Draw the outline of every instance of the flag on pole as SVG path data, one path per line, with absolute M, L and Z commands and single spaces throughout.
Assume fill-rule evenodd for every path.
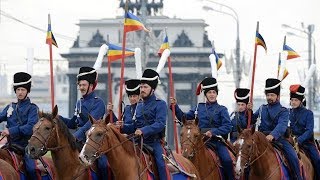
M 108 60 L 113 61 L 117 60 L 122 58 L 122 48 L 113 44 L 108 44 L 109 49 L 108 52 Z M 134 55 L 134 51 L 126 48 L 125 51 L 125 55 L 123 56 L 127 57 L 132 56 Z
M 159 50 L 158 51 L 158 55 L 160 58 L 162 54 L 165 49 L 169 49 L 170 48 L 169 45 L 168 38 L 167 34 L 166 34 L 163 42 Z
M 138 17 L 129 12 L 127 12 L 125 13 L 124 30 L 125 34 L 126 32 L 142 30 L 149 32 L 151 32 L 147 29 L 146 29 L 144 25 Z
M 218 71 L 221 66 L 222 66 L 222 62 L 215 50 L 213 48 L 212 52 L 213 51 L 212 53 L 214 54 L 216 61 L 217 69 Z
M 287 51 L 288 55 L 287 56 L 287 60 L 289 60 L 295 58 L 300 57 L 300 55 L 290 47 L 288 45 L 284 44 L 283 47 L 283 51 Z
M 48 27 L 46 41 L 47 44 L 51 44 L 57 47 L 58 49 L 58 46 L 53 34 L 51 28 L 51 22 L 50 13 L 48 16 Z
M 256 45 L 258 45 L 262 46 L 265 50 L 266 51 L 267 51 L 267 47 L 265 42 L 261 34 L 257 31 L 256 32 L 256 36 L 255 41 Z
M 287 69 L 285 68 L 283 72 L 283 76 L 281 80 L 281 81 L 285 79 L 287 77 L 289 73 Z

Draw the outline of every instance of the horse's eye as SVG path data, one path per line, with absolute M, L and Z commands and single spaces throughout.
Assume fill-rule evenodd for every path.
M 45 127 L 45 130 L 50 130 L 52 128 L 49 127 Z
M 96 136 L 100 137 L 104 134 L 100 132 L 96 134 L 98 135 Z

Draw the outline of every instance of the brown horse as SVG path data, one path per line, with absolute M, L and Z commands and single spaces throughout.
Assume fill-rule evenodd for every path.
M 27 153 L 29 153 L 32 158 L 38 158 L 44 155 L 47 151 L 51 151 L 51 155 L 55 166 L 57 170 L 57 179 L 62 180 L 75 180 L 73 179 L 81 180 L 85 180 L 90 179 L 90 169 L 81 164 L 78 157 L 79 152 L 76 147 L 75 139 L 67 127 L 64 122 L 58 119 L 58 109 L 56 105 L 53 110 L 52 114 L 40 112 L 39 115 L 39 119 L 38 123 L 34 126 L 33 133 L 28 145 L 27 149 Z
M 16 170 L 7 162 L 1 159 L 0 160 L 0 179 L 9 180 L 15 180 L 19 179 L 19 176 Z
M 187 120 L 184 118 L 182 118 L 183 125 L 181 129 L 180 137 L 181 145 L 181 149 L 183 156 L 191 160 L 198 170 L 200 174 L 201 179 L 218 180 L 223 178 L 220 172 L 220 166 L 217 159 L 217 155 L 213 151 L 206 147 L 204 140 L 205 136 L 202 134 L 198 125 L 198 119 L 192 120 Z
M 0 160 L 4 160 L 5 161 L 15 169 L 17 173 L 20 173 L 21 172 L 25 174 L 26 171 L 23 163 L 23 159 L 24 149 L 21 149 L 21 147 L 13 146 L 12 147 L 9 143 L 8 145 L 6 145 L 0 149 Z M 54 177 L 56 173 L 55 170 L 52 159 L 47 157 L 42 158 L 49 167 L 52 172 L 52 174 Z M 39 173 L 39 175 L 46 174 L 48 174 L 47 173 L 42 164 L 39 160 L 37 163 L 37 173 Z M 14 151 L 12 149 L 13 147 Z
M 236 167 L 236 173 L 237 177 L 242 176 L 245 168 L 250 166 L 249 179 L 254 179 L 252 180 L 259 179 L 282 179 L 282 170 L 280 164 L 277 159 L 275 150 L 271 143 L 268 142 L 265 135 L 259 131 L 255 131 L 255 126 L 250 129 L 246 129 L 241 132 L 240 133 L 238 140 L 234 143 L 237 154 Z M 301 159 L 303 166 L 304 172 L 306 179 L 313 179 L 314 171 L 311 163 L 305 155 L 301 153 Z
M 88 130 L 86 143 L 81 152 L 80 157 L 83 162 L 87 164 L 91 164 L 98 156 L 105 153 L 108 158 L 109 162 L 115 177 L 115 179 L 122 180 L 132 180 L 136 179 L 147 180 L 148 178 L 148 171 L 150 170 L 156 172 L 154 164 L 153 164 L 151 169 L 148 158 L 145 159 L 144 153 L 141 152 L 133 143 L 130 138 L 127 138 L 119 132 L 117 128 L 113 124 L 109 123 L 109 115 L 103 120 L 97 121 L 90 117 L 90 120 L 93 124 L 90 130 Z M 184 167 L 186 172 L 197 175 L 195 177 L 200 177 L 195 167 L 189 160 L 185 158 L 181 155 L 173 153 L 175 159 Z M 147 164 L 143 162 L 147 162 L 148 166 Z

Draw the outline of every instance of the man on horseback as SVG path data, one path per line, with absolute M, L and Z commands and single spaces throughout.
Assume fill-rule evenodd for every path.
M 290 85 L 290 104 L 291 106 L 289 120 L 290 118 L 290 128 L 293 135 L 297 137 L 298 145 L 303 148 L 303 149 L 309 156 L 311 160 L 315 170 L 316 174 L 315 179 L 320 179 L 320 155 L 318 150 L 314 141 L 314 131 L 313 133 L 314 125 L 314 117 L 313 112 L 305 107 L 302 102 L 304 98 L 305 88 L 299 84 L 295 85 Z
M 230 134 L 230 139 L 231 143 L 234 143 L 238 137 L 239 136 L 237 128 L 239 127 L 239 128 L 243 129 L 247 128 L 247 123 L 248 119 L 247 114 L 248 116 L 247 105 L 249 101 L 249 94 L 250 90 L 246 88 L 237 88 L 234 93 L 234 96 L 236 100 L 237 106 L 237 110 L 233 112 L 230 116 L 233 117 L 232 120 L 232 131 Z
M 160 180 L 167 180 L 167 174 L 164 160 L 162 155 L 164 152 L 162 146 L 161 141 L 164 136 L 165 129 L 166 125 L 167 111 L 167 106 L 165 101 L 158 99 L 155 95 L 155 91 L 159 81 L 159 74 L 155 71 L 151 69 L 146 69 L 143 73 L 141 80 L 140 89 L 140 95 L 142 100 L 137 103 L 136 108 L 136 112 L 132 117 L 131 124 L 129 120 L 125 119 L 126 123 L 122 125 L 122 132 L 128 134 L 134 133 L 134 134 L 139 136 L 143 136 L 143 142 L 153 148 L 154 157 L 157 165 L 159 177 Z M 129 113 L 129 117 L 131 116 Z
M 176 116 L 180 121 L 184 115 L 188 119 L 199 118 L 199 126 L 202 131 L 208 137 L 212 139 L 208 142 L 214 145 L 214 150 L 218 155 L 221 161 L 223 168 L 225 180 L 226 179 L 234 180 L 233 161 L 229 154 L 228 149 L 225 143 L 215 136 L 222 136 L 225 140 L 230 132 L 231 132 L 232 126 L 227 108 L 217 103 L 218 87 L 217 82 L 215 78 L 205 78 L 199 85 L 197 91 L 197 96 L 203 91 L 206 98 L 206 103 L 199 103 L 197 106 L 186 113 L 183 112 L 176 103 L 175 99 L 171 98 L 171 103 L 175 104 Z
M 125 88 L 128 98 L 130 102 L 130 105 L 127 105 L 124 109 L 122 120 L 123 120 L 125 124 L 130 124 L 132 123 L 132 119 L 136 112 L 136 108 L 138 101 L 139 103 L 140 95 L 140 80 L 136 79 L 132 79 L 125 81 L 126 88 Z M 112 110 L 113 106 L 110 102 L 107 107 L 107 109 L 109 113 L 113 113 L 113 118 L 114 122 L 118 120 L 117 119 Z M 121 121 L 120 123 L 117 124 L 121 124 Z
M 289 113 L 288 109 L 282 106 L 279 101 L 280 95 L 280 89 L 281 81 L 277 79 L 270 78 L 266 80 L 265 93 L 268 105 L 262 105 L 253 115 L 253 122 L 257 121 L 258 118 L 260 118 L 261 122 L 258 129 L 265 134 L 268 141 L 270 142 L 274 141 L 281 145 L 281 147 L 285 156 L 288 161 L 293 172 L 293 178 L 298 180 L 302 180 L 301 173 L 300 175 L 299 161 L 296 153 L 293 147 L 284 137 L 286 132 L 289 120 Z M 252 105 L 250 103 L 247 108 L 252 109 Z
M 37 123 L 38 119 L 38 108 L 35 104 L 30 101 L 28 94 L 31 90 L 31 83 L 32 77 L 27 73 L 23 72 L 19 72 L 14 75 L 14 79 L 13 88 L 18 101 L 8 104 L 0 114 L 0 122 L 7 121 L 6 128 L 2 131 L 1 135 L 8 137 L 8 143 L 4 146 L 9 148 L 14 147 L 23 151 L 23 157 L 28 179 L 37 179 L 35 161 L 27 156 L 24 152 L 25 147 L 28 145 L 28 141 L 32 134 L 32 130 L 33 126 Z
M 71 119 L 59 116 L 61 120 L 63 120 L 66 125 L 71 129 L 76 129 L 74 136 L 78 145 L 79 152 L 86 141 L 86 134 L 85 136 L 86 131 L 90 129 L 91 125 L 89 118 L 89 114 L 96 119 L 102 119 L 105 113 L 105 106 L 104 102 L 100 97 L 96 96 L 95 89 L 97 85 L 97 73 L 95 69 L 90 67 L 81 67 L 77 76 L 79 90 L 82 96 L 77 102 L 76 105 L 74 115 Z M 107 172 L 107 161 L 106 156 L 101 156 L 97 161 L 97 166 L 99 170 L 99 174 L 100 178 L 108 177 Z

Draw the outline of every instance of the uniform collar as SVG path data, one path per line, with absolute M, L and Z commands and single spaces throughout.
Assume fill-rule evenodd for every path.
M 156 100 L 156 97 L 154 93 L 146 99 L 145 99 L 142 101 L 146 104 L 152 101 Z
M 213 106 L 218 104 L 217 101 L 213 102 L 210 102 L 208 101 L 207 100 L 206 105 Z
M 29 97 L 27 97 L 23 100 L 17 101 L 17 105 L 18 103 L 19 105 L 20 106 L 30 103 L 30 101 Z
M 268 104 L 269 107 L 275 107 L 280 105 L 280 102 L 278 101 L 274 102 L 276 103 Z
M 95 93 L 93 90 L 91 93 L 86 95 L 81 98 L 82 99 L 87 100 L 85 99 L 90 99 L 96 97 Z

